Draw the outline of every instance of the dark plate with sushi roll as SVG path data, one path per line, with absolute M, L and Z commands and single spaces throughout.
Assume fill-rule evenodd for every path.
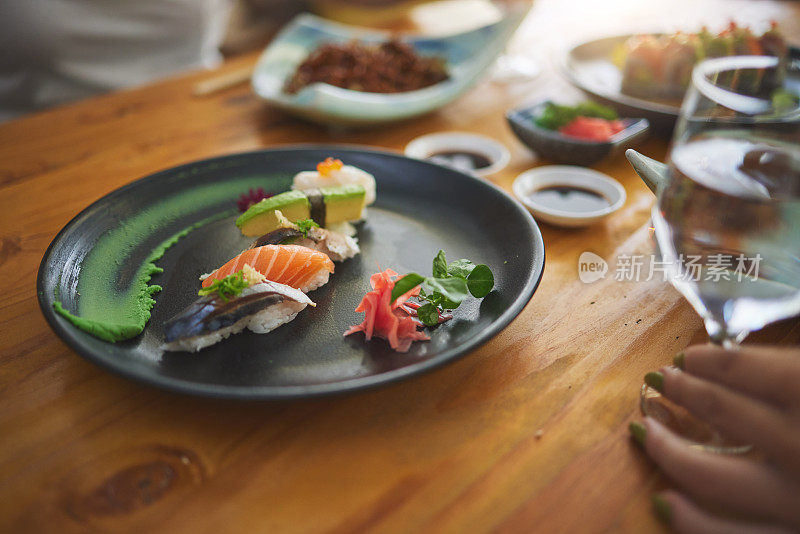
M 254 400 L 297 398 L 366 389 L 412 376 L 449 362 L 479 347 L 508 325 L 532 297 L 544 269 L 544 248 L 540 232 L 531 215 L 505 192 L 456 170 L 386 152 L 334 146 L 311 146 L 250 152 L 201 161 L 158 172 L 110 193 L 78 214 L 53 240 L 40 265 L 37 286 L 41 310 L 55 332 L 81 356 L 118 374 L 165 389 L 203 396 Z M 360 254 L 337 262 L 328 282 L 306 294 L 316 306 L 309 305 L 295 290 L 262 281 L 245 290 L 236 300 L 225 299 L 222 289 L 198 297 L 198 291 L 229 280 L 217 271 L 251 246 L 274 247 L 244 235 L 234 222 L 241 217 L 235 206 L 243 193 L 260 189 L 267 194 L 289 191 L 295 174 L 312 169 L 330 155 L 375 176 L 378 197 L 363 222 L 355 224 Z M 471 258 L 492 268 L 495 288 L 482 299 L 466 300 L 446 323 L 425 330 L 431 340 L 415 342 L 406 353 L 394 351 L 384 339 L 365 340 L 362 334 L 344 337 L 343 333 L 363 319 L 354 310 L 370 289 L 369 276 L 386 268 L 401 272 L 430 272 L 432 259 L 443 248 L 451 258 Z M 225 338 L 225 328 L 251 317 L 266 306 L 280 314 L 298 313 L 291 322 L 265 317 L 257 326 Z M 218 337 L 198 343 L 184 337 L 211 330 Z M 311 289 L 319 285 L 316 272 L 304 278 Z M 327 204 L 328 219 L 346 208 Z M 200 277 L 210 273 L 217 278 L 201 284 Z M 346 193 L 331 195 L 346 204 Z M 257 227 L 251 218 L 243 222 Z
M 581 43 L 569 49 L 561 63 L 561 70 L 570 81 L 585 93 L 601 103 L 615 108 L 621 116 L 647 118 L 654 133 L 669 137 L 678 117 L 682 99 L 689 82 L 693 66 L 703 58 L 733 55 L 775 55 L 789 59 L 800 59 L 800 49 L 788 46 L 776 26 L 760 32 L 732 24 L 721 31 L 712 33 L 705 29 L 695 33 L 624 35 L 603 38 Z

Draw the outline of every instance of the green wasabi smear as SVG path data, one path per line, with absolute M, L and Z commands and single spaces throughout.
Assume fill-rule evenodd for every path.
M 78 309 L 76 313 L 65 309 L 59 299 L 53 302 L 54 310 L 79 328 L 99 338 L 112 343 L 133 338 L 142 332 L 151 315 L 150 311 L 155 303 L 153 295 L 163 288 L 149 283 L 153 275 L 164 271 L 155 264 L 170 247 L 192 231 L 213 221 L 233 215 L 234 210 L 218 214 L 198 222 L 174 234 L 154 248 L 132 276 L 126 273 L 137 248 L 157 231 L 178 219 L 205 207 L 213 206 L 226 199 L 234 200 L 238 191 L 263 184 L 270 179 L 263 176 L 242 178 L 195 188 L 157 202 L 133 216 L 122 221 L 120 225 L 104 234 L 87 254 L 82 263 L 77 285 Z
M 156 247 L 137 271 L 131 288 L 116 303 L 107 303 L 105 298 L 89 298 L 81 292 L 80 307 L 83 317 L 74 315 L 65 309 L 60 301 L 55 301 L 53 305 L 55 310 L 79 328 L 105 341 L 114 342 L 125 340 L 136 336 L 142 332 L 151 315 L 150 311 L 155 303 L 152 295 L 162 290 L 161 286 L 148 284 L 153 274 L 163 273 L 163 269 L 155 265 L 156 261 L 162 258 L 167 249 L 193 230 L 230 214 L 225 213 L 201 221 L 176 233 Z M 91 319 L 98 314 L 104 319 Z M 95 291 L 90 291 L 89 296 L 94 295 Z

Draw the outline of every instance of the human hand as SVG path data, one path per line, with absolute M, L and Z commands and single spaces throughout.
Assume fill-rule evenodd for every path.
M 666 397 L 717 428 L 723 435 L 737 442 L 751 444 L 768 459 L 764 462 L 707 452 L 691 446 L 654 419 L 646 417 L 643 423 L 631 422 L 631 434 L 666 474 L 681 488 L 682 492 L 669 490 L 653 498 L 657 513 L 678 533 L 774 534 L 800 531 L 800 350 L 768 347 L 744 347 L 731 351 L 710 345 L 691 347 L 675 358 L 675 367 L 664 367 L 657 373 L 649 373 L 645 381 Z M 704 506 L 712 507 L 717 513 L 709 512 Z

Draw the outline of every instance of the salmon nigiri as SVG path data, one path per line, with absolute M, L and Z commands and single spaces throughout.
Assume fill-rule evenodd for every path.
M 214 271 L 203 280 L 202 284 L 204 288 L 209 286 L 216 280 L 224 278 L 240 270 L 247 264 L 265 276 L 267 280 L 287 285 L 305 292 L 311 291 L 327 283 L 329 276 L 334 270 L 334 264 L 326 254 L 312 249 L 296 245 L 266 245 L 246 250 Z

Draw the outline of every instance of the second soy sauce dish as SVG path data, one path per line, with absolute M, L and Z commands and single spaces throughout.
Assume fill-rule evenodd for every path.
M 579 227 L 595 223 L 621 208 L 625 204 L 626 196 L 625 189 L 614 179 L 600 172 L 576 166 L 544 166 L 528 170 L 517 177 L 513 184 L 513 191 L 516 197 L 540 220 L 554 225 L 566 227 Z

